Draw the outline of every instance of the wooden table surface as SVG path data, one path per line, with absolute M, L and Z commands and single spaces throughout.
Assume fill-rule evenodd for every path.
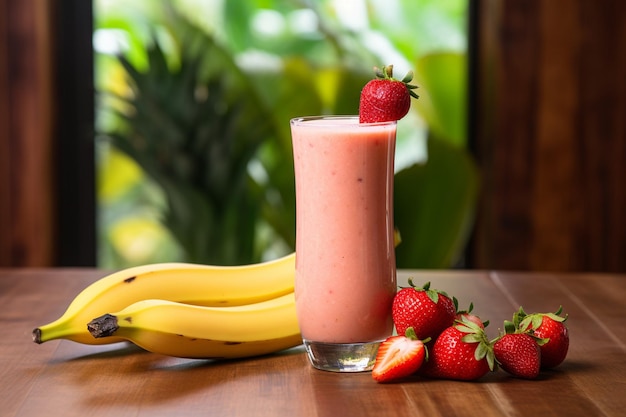
M 626 275 L 491 272 L 485 271 L 399 271 L 399 283 L 404 283 L 410 275 L 419 284 L 430 280 L 432 287 L 447 291 L 458 298 L 462 308 L 473 301 L 476 313 L 491 321 L 488 332 L 492 338 L 521 304 L 528 313 L 555 311 L 561 304 L 568 315 L 571 342 L 568 357 L 562 365 L 532 381 L 516 379 L 501 371 L 491 373 L 478 382 L 428 380 L 417 377 L 398 383 L 381 385 L 374 382 L 369 373 L 337 374 L 311 369 L 301 347 L 270 356 L 227 362 L 177 359 L 144 352 L 125 343 L 105 346 L 88 346 L 66 341 L 53 341 L 38 345 L 32 342 L 31 329 L 57 318 L 63 312 L 75 294 L 103 275 L 102 270 L 80 269 L 0 269 L 0 416 L 151 416 L 318 416 L 322 417 L 387 416 L 625 416 L 626 410 Z

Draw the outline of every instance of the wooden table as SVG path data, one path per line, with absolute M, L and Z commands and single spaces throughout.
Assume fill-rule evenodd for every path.
M 479 382 L 425 380 L 417 377 L 400 383 L 382 385 L 374 382 L 369 374 L 334 374 L 311 369 L 301 347 L 270 356 L 229 362 L 176 359 L 144 352 L 127 344 L 88 346 L 66 341 L 52 341 L 38 346 L 31 341 L 31 329 L 59 316 L 76 293 L 105 273 L 94 269 L 0 269 L 0 416 L 150 416 L 318 416 L 322 417 L 387 416 L 626 416 L 626 275 L 529 273 L 471 271 L 400 271 L 400 284 L 412 275 L 417 283 L 431 281 L 432 287 L 445 290 L 459 299 L 463 308 L 473 301 L 476 313 L 491 321 L 489 336 L 495 336 L 502 324 L 522 304 L 528 313 L 554 311 L 562 304 L 569 317 L 571 343 L 569 355 L 561 366 L 532 381 L 516 379 L 501 371 L 490 374 Z

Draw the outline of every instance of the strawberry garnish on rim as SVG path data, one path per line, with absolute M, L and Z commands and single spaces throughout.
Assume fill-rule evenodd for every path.
M 410 376 L 418 370 L 427 357 L 427 347 L 423 344 L 429 340 L 418 340 L 412 328 L 409 328 L 404 336 L 400 335 L 388 337 L 379 347 L 376 358 L 374 367 L 372 371 L 372 378 L 378 382 L 386 382 Z
M 359 110 L 359 117 L 360 123 L 371 123 L 401 120 L 409 111 L 411 97 L 418 98 L 418 95 L 413 91 L 417 86 L 409 84 L 413 78 L 413 72 L 409 71 L 402 80 L 393 79 L 393 65 L 388 65 L 381 69 L 373 67 L 377 78 L 370 81 L 365 85 L 361 92 Z

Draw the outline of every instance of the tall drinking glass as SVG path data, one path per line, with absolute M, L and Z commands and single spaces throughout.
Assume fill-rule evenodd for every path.
M 311 363 L 315 368 L 338 372 L 355 372 L 372 370 L 379 343 L 392 333 L 391 305 L 396 289 L 396 276 L 393 211 L 393 186 L 396 122 L 360 124 L 356 116 L 318 116 L 291 119 L 296 189 L 296 278 L 295 287 L 297 315 L 304 345 Z

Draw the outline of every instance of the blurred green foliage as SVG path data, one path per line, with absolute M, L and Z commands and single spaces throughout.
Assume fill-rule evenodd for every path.
M 289 119 L 307 114 L 357 114 L 360 89 L 372 76 L 371 67 L 393 63 L 400 78 L 409 69 L 415 69 L 421 99 L 413 102 L 412 113 L 399 124 L 396 187 L 396 222 L 404 240 L 398 249 L 398 267 L 443 268 L 457 263 L 470 230 L 478 181 L 473 163 L 465 148 L 465 0 L 404 0 L 322 1 L 254 0 L 243 2 L 212 0 L 153 1 L 96 0 L 95 7 L 96 88 L 100 92 L 97 111 L 99 171 L 100 245 L 99 266 L 116 268 L 142 263 L 177 260 L 218 264 L 242 264 L 279 256 L 294 250 L 295 210 Z

